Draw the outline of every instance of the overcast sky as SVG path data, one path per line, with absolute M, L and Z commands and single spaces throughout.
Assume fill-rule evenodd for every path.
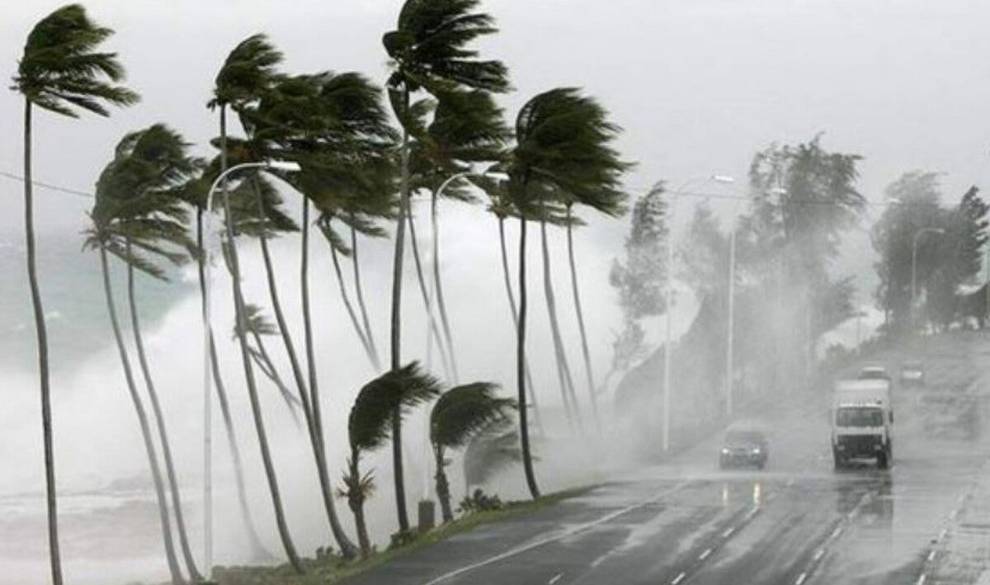
M 580 85 L 603 101 L 626 131 L 620 144 L 625 157 L 640 164 L 627 183 L 639 190 L 664 177 L 672 182 L 719 171 L 743 179 L 753 151 L 774 141 L 794 143 L 823 130 L 827 148 L 863 154 L 861 190 L 873 199 L 898 174 L 915 168 L 945 172 L 947 197 L 957 198 L 968 185 L 986 183 L 988 156 L 986 113 L 990 98 L 989 2 L 974 0 L 486 0 L 482 6 L 496 16 L 502 32 L 484 43 L 484 56 L 503 59 L 509 66 L 516 91 L 502 100 L 511 114 L 532 94 L 559 85 Z M 201 146 L 215 133 L 215 119 L 205 107 L 218 66 L 236 43 L 252 33 L 266 32 L 286 54 L 286 71 L 361 70 L 381 81 L 386 73 L 380 35 L 393 26 L 400 0 L 91 0 L 86 3 L 94 19 L 118 31 L 108 46 L 118 52 L 129 73 L 128 83 L 142 94 L 143 102 L 106 120 L 90 117 L 74 122 L 41 112 L 36 117 L 36 177 L 88 191 L 122 133 L 159 121 L 168 122 Z M 0 71 L 13 75 L 24 39 L 33 23 L 63 3 L 55 0 L 0 0 Z M 3 91 L 0 95 L 0 171 L 20 173 L 22 104 L 17 94 Z M 41 230 L 78 230 L 85 204 L 42 191 L 39 224 Z M 0 218 L 0 230 L 19 226 L 19 187 L 0 177 L 0 192 L 10 203 Z

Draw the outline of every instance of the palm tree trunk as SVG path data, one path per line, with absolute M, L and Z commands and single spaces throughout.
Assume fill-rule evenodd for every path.
M 517 399 L 519 407 L 520 439 L 524 471 L 528 488 L 532 497 L 536 500 L 540 495 L 536 481 L 529 439 L 527 399 L 526 392 L 525 367 L 526 360 L 525 343 L 527 308 L 526 267 L 526 218 L 520 213 L 519 268 L 519 308 L 517 334 Z
M 371 553 L 371 544 L 367 529 L 363 507 L 365 498 L 365 494 L 361 492 L 361 476 L 359 466 L 359 454 L 353 450 L 349 463 L 349 474 L 350 484 L 348 496 L 348 504 L 353 514 L 362 558 L 368 558 Z
M 304 574 L 304 569 L 299 558 L 287 526 L 278 483 L 271 455 L 266 432 L 246 336 L 247 325 L 246 320 L 245 305 L 241 288 L 239 267 L 229 197 L 225 186 L 222 193 L 224 206 L 226 235 L 229 246 L 229 258 L 232 275 L 232 284 L 237 325 L 236 329 L 254 422 L 273 505 L 277 526 L 281 541 L 290 563 L 298 574 Z M 225 106 L 221 106 L 221 151 L 225 157 L 226 149 L 226 129 Z
M 409 151 L 410 147 L 408 130 L 403 127 L 403 134 L 401 152 L 401 175 L 399 212 L 397 222 L 393 263 L 393 276 L 391 306 L 390 365 L 392 372 L 401 369 L 401 302 L 406 212 L 410 195 L 409 172 Z M 393 469 L 397 514 L 400 533 L 410 530 L 405 497 L 401 435 L 401 411 L 397 406 L 392 416 L 391 427 L 393 459 Z M 404 88 L 403 97 L 406 111 L 409 105 L 409 92 Z
M 211 325 L 208 335 L 212 374 L 234 468 L 239 508 L 254 555 L 258 560 L 271 558 L 271 554 L 263 545 L 256 529 L 247 499 L 242 459 L 225 387 L 220 371 L 214 336 Z M 203 208 L 197 208 L 197 244 L 200 252 L 198 256 L 198 271 L 202 311 L 206 315 L 206 296 L 205 255 L 203 231 Z M 225 167 L 225 156 L 221 166 Z
M 135 294 L 133 265 L 127 264 L 127 286 L 129 310 L 131 315 L 132 330 L 140 368 L 144 379 L 156 426 L 165 466 L 166 478 L 168 483 L 180 546 L 186 568 L 191 580 L 197 582 L 202 580 L 190 547 L 185 522 L 178 483 L 166 423 L 151 373 L 144 348 Z M 126 244 L 126 251 L 130 254 L 131 246 L 129 240 Z
M 410 231 L 410 238 L 419 287 L 424 304 L 424 310 L 427 316 L 429 333 L 437 345 L 443 368 L 448 379 L 453 379 L 456 385 L 456 370 L 451 368 L 453 363 L 449 361 L 447 352 L 450 348 L 446 349 L 432 310 L 431 296 L 427 290 L 415 229 L 415 223 L 410 204 L 406 210 L 408 223 Z
M 594 379 L 587 338 L 579 289 L 573 243 L 572 206 L 567 204 L 567 223 L 566 227 L 567 243 L 573 297 L 576 315 L 579 327 L 582 352 L 587 380 L 589 397 L 592 408 L 593 417 L 597 428 L 601 431 L 601 422 L 599 416 L 594 383 Z
M 443 451 L 434 446 L 435 465 L 436 469 L 435 478 L 435 487 L 438 499 L 441 506 L 442 518 L 444 523 L 452 522 L 454 518 L 451 503 L 451 498 L 449 482 L 444 470 L 445 464 Z
M 338 517 L 333 499 L 332 486 L 329 479 L 325 453 L 325 442 L 322 423 L 321 405 L 318 382 L 310 305 L 308 272 L 309 246 L 309 200 L 303 197 L 301 266 L 300 271 L 302 308 L 304 325 L 304 338 L 307 362 L 309 386 L 313 417 L 314 434 L 320 454 L 319 466 L 320 480 L 326 511 L 333 536 L 341 550 L 342 556 L 346 558 L 354 558 L 357 554 L 357 549 L 345 533 Z
M 173 584 L 185 583 L 176 555 L 171 530 L 171 524 L 162 477 L 147 415 L 138 393 L 117 317 L 110 279 L 106 249 L 100 246 L 100 255 L 103 284 L 108 311 L 119 355 L 124 372 L 127 386 L 139 423 L 144 445 L 151 470 L 158 508 L 167 562 Z
M 432 265 L 438 306 L 449 355 L 450 362 L 453 373 L 454 384 L 459 383 L 459 376 L 451 330 L 445 303 L 440 272 L 439 247 L 439 226 L 437 200 L 437 194 L 435 190 L 431 195 L 431 208 L 432 250 L 433 258 Z
M 301 425 L 296 408 L 301 408 L 301 404 L 299 400 L 291 391 L 282 379 L 264 343 L 262 336 L 257 331 L 251 330 L 251 336 L 254 340 L 257 347 L 257 351 L 252 353 L 255 362 L 264 375 L 275 385 L 283 399 L 286 402 L 289 412 L 297 426 Z
M 566 405 L 568 399 L 572 406 L 574 419 L 569 422 L 576 423 L 579 430 L 582 426 L 580 408 L 575 394 L 573 380 L 568 363 L 559 325 L 552 282 L 552 278 L 545 215 L 545 207 L 541 207 L 541 216 L 540 220 L 544 289 L 544 294 L 548 310 L 559 380 Z
M 380 373 L 382 369 L 380 359 L 372 330 L 370 324 L 370 320 L 364 299 L 362 283 L 360 271 L 360 265 L 358 253 L 357 231 L 351 224 L 351 246 L 355 292 L 362 318 L 365 334 L 372 356 L 373 363 L 376 373 Z
M 369 360 L 377 372 L 378 368 L 367 338 L 354 308 L 351 302 L 343 277 L 337 250 L 333 243 L 328 240 L 332 262 L 341 297 L 353 328 L 358 336 L 364 350 Z
M 514 328 L 518 332 L 519 323 L 517 307 L 511 281 L 505 233 L 505 218 L 498 215 L 500 249 L 503 273 L 503 279 L 512 316 Z M 530 399 L 532 403 L 534 418 L 534 424 L 538 434 L 543 434 L 543 426 L 534 384 L 532 380 L 531 371 L 527 356 L 524 360 L 525 375 Z
M 32 140 L 32 103 L 25 98 L 24 123 L 24 212 L 27 268 L 37 339 L 42 419 L 42 427 L 46 491 L 46 504 L 50 565 L 53 585 L 62 585 L 63 581 L 58 531 L 57 499 L 53 440 L 53 428 L 47 331 L 38 278 L 33 213 Z

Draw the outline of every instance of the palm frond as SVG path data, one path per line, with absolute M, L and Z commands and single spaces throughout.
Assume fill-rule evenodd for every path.
M 431 413 L 430 428 L 430 438 L 435 448 L 460 448 L 467 444 L 474 436 L 483 431 L 496 421 L 507 419 L 516 405 L 514 400 L 507 398 L 500 398 L 495 395 L 499 388 L 497 384 L 486 382 L 476 382 L 455 387 L 444 393 L 435 403 Z
M 417 361 L 413 362 L 402 368 L 385 373 L 367 384 L 361 389 L 350 412 L 348 426 L 350 443 L 353 450 L 360 452 L 374 450 L 383 445 L 390 438 L 392 416 L 397 412 L 401 417 L 414 407 L 434 399 L 440 392 L 440 384 L 435 377 L 422 371 Z
M 14 82 L 14 88 L 34 105 L 65 116 L 78 117 L 80 110 L 103 116 L 109 115 L 108 106 L 127 106 L 138 102 L 139 96 L 134 92 L 116 83 L 124 79 L 124 70 L 115 53 L 99 52 L 94 50 L 114 33 L 111 29 L 98 26 L 90 19 L 82 5 L 70 4 L 58 9 L 37 23 L 29 34 Z
M 511 430 L 512 422 L 498 421 L 491 425 L 486 431 L 475 436 L 465 450 L 463 461 L 465 481 L 467 485 L 481 485 L 485 483 L 495 474 L 522 459 L 517 431 Z

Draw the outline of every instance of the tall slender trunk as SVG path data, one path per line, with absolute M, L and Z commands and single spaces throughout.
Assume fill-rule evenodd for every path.
M 357 230 L 351 225 L 351 255 L 355 288 L 355 292 L 362 318 L 365 335 L 367 341 L 372 355 L 372 360 L 376 373 L 380 373 L 382 369 L 381 363 L 370 322 L 368 313 L 364 299 L 358 251 L 357 234 Z
M 329 479 L 325 451 L 325 441 L 322 424 L 322 416 L 315 353 L 310 304 L 308 271 L 309 259 L 309 200 L 303 196 L 301 268 L 300 266 L 301 298 L 304 326 L 304 338 L 307 362 L 308 378 L 313 417 L 314 433 L 320 455 L 320 479 L 326 511 L 333 536 L 345 558 L 354 558 L 358 550 L 346 534 L 339 520 L 333 499 L 332 486 Z
M 410 147 L 408 130 L 403 128 L 401 152 L 401 170 L 400 201 L 396 232 L 393 265 L 393 276 L 391 306 L 390 367 L 393 372 L 401 369 L 401 302 L 406 212 L 410 195 L 409 174 L 409 151 Z M 397 515 L 400 532 L 408 532 L 409 524 L 405 495 L 401 435 L 401 410 L 397 407 L 392 415 L 391 427 L 393 459 L 393 469 Z M 404 107 L 408 111 L 409 103 L 409 91 L 403 88 Z
M 223 198 L 225 221 L 225 231 L 228 244 L 237 327 L 235 329 L 237 334 L 251 407 L 257 435 L 275 515 L 277 527 L 282 544 L 290 563 L 296 572 L 301 574 L 305 572 L 297 553 L 287 526 L 277 478 L 271 455 L 266 432 L 246 336 L 246 311 L 240 281 L 240 272 L 228 192 L 224 185 Z M 226 149 L 226 106 L 221 106 L 221 151 L 225 157 Z
M 318 421 L 318 414 L 315 397 L 305 378 L 281 304 L 267 237 L 263 226 L 259 238 L 265 269 L 269 293 L 279 331 L 288 357 L 301 404 L 313 453 L 324 506 L 333 535 L 344 556 L 352 556 L 354 547 L 342 532 L 338 535 L 339 523 L 337 519 L 332 493 L 332 487 L 327 469 L 321 430 Z M 256 180 L 252 178 L 259 217 L 265 218 L 264 203 L 261 192 Z
M 451 498 L 449 481 L 444 470 L 445 464 L 444 450 L 434 447 L 435 469 L 435 489 L 441 506 L 442 518 L 445 523 L 453 521 L 454 518 L 451 503 Z
M 261 371 L 277 388 L 284 401 L 286 402 L 289 412 L 297 426 L 301 424 L 298 415 L 297 408 L 301 408 L 301 404 L 299 400 L 291 391 L 282 379 L 265 345 L 262 337 L 256 330 L 252 330 L 251 335 L 257 347 L 257 352 L 253 353 L 255 361 Z
M 498 216 L 500 250 L 503 273 L 503 279 L 512 316 L 515 331 L 518 332 L 519 322 L 517 307 L 511 281 L 505 233 L 505 220 L 504 216 Z M 534 423 L 538 434 L 544 432 L 541 415 L 529 364 L 528 357 L 524 357 L 524 363 L 526 382 L 534 414 Z
M 541 495 L 536 481 L 530 445 L 529 435 L 525 372 L 526 357 L 525 348 L 526 322 L 527 316 L 526 257 L 526 219 L 521 212 L 520 217 L 519 263 L 519 308 L 517 334 L 517 399 L 519 406 L 520 439 L 524 471 L 527 485 L 531 495 L 535 500 Z
M 226 390 L 220 371 L 214 335 L 211 326 L 208 333 L 212 375 L 233 463 L 239 508 L 254 556 L 259 559 L 266 559 L 272 556 L 264 546 L 257 532 L 248 502 L 244 478 L 243 463 L 233 422 Z M 198 271 L 202 310 L 205 317 L 206 308 L 205 253 L 203 231 L 203 208 L 197 209 L 197 244 L 200 251 L 198 258 Z M 222 167 L 226 167 L 225 157 L 221 157 L 223 161 Z
M 449 355 L 450 362 L 453 374 L 454 384 L 459 383 L 459 376 L 451 330 L 445 303 L 440 272 L 439 239 L 438 198 L 435 190 L 431 195 L 432 262 L 433 274 L 437 296 L 437 302 Z
M 37 264 L 33 212 L 32 137 L 32 106 L 30 100 L 25 97 L 24 124 L 24 213 L 27 270 L 36 330 L 38 355 L 44 461 L 46 488 L 46 505 L 50 566 L 53 585 L 62 585 L 63 581 L 58 531 L 57 497 L 54 454 L 49 360 L 47 332 L 37 270 Z
M 202 580 L 202 576 L 197 567 L 189 542 L 172 452 L 165 419 L 151 373 L 144 346 L 136 300 L 134 270 L 132 264 L 127 264 L 127 290 L 129 310 L 131 315 L 132 331 L 139 364 L 145 384 L 161 447 L 176 526 L 181 551 L 190 579 L 197 582 Z M 130 240 L 125 245 L 129 255 L 131 248 Z
M 601 431 L 601 426 L 595 390 L 594 379 L 580 295 L 573 242 L 572 207 L 569 203 L 566 208 L 567 217 L 566 234 L 573 297 L 576 315 L 579 327 L 582 353 L 587 381 L 589 397 L 596 426 Z
M 553 287 L 546 224 L 546 210 L 541 201 L 541 210 L 540 222 L 544 288 L 544 294 L 548 310 L 559 380 L 565 403 L 569 400 L 573 409 L 574 421 L 569 421 L 576 424 L 579 430 L 582 426 L 580 407 L 574 389 L 574 384 L 559 326 Z
M 410 234 L 410 239 L 417 276 L 418 283 L 424 305 L 424 310 L 427 317 L 429 333 L 437 345 L 443 368 L 448 379 L 452 379 L 456 385 L 456 370 L 452 369 L 452 364 L 449 360 L 447 352 L 450 348 L 445 348 L 445 344 L 433 314 L 431 296 L 428 292 L 418 247 L 414 218 L 412 212 L 411 205 L 408 205 L 406 211 Z
M 167 562 L 173 584 L 181 584 L 186 582 L 182 574 L 175 551 L 171 529 L 171 522 L 160 468 L 148 418 L 138 392 L 118 321 L 110 279 L 106 250 L 100 245 L 100 255 L 103 284 L 108 311 L 129 394 L 137 416 L 143 441 L 150 467 L 155 491 Z
M 353 328 L 359 339 L 369 360 L 376 371 L 379 369 L 371 350 L 367 337 L 354 308 L 351 302 L 349 294 L 344 281 L 337 250 L 333 243 L 329 240 L 327 240 L 330 251 L 331 260 L 342 301 L 347 312 Z

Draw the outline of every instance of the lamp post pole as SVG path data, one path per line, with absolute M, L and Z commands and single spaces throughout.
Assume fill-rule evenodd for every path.
M 212 473 L 212 411 L 211 390 L 212 356 L 210 351 L 211 331 L 211 255 L 207 244 L 204 240 L 203 261 L 204 272 L 203 347 L 204 356 L 203 375 L 204 471 L 204 559 L 207 575 L 210 573 L 213 560 L 213 496 Z M 283 161 L 266 161 L 239 164 L 231 167 L 219 175 L 212 184 L 207 195 L 204 234 L 212 233 L 212 213 L 214 197 L 219 187 L 226 185 L 227 178 L 235 172 L 256 168 L 296 172 L 300 170 L 298 163 Z M 227 197 L 227 191 L 224 187 L 222 196 Z

